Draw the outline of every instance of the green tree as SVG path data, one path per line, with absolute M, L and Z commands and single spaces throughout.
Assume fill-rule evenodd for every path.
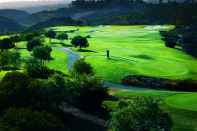
M 29 76 L 31 76 L 33 78 L 37 78 L 46 79 L 51 75 L 55 72 L 54 71 L 45 66 L 41 63 L 40 62 L 40 61 L 34 58 L 30 59 L 29 59 L 26 64 L 25 68 Z
M 7 50 L 6 51 L 0 52 L 0 63 L 1 69 L 8 69 L 15 68 L 15 69 L 19 68 L 20 64 L 20 53 L 16 50 L 11 51 Z
M 44 61 L 52 59 L 51 58 L 51 56 L 52 48 L 48 46 L 38 46 L 34 48 L 33 51 L 33 56 L 38 59 L 42 61 L 41 62 L 44 66 Z
M 14 35 L 10 37 L 11 41 L 14 43 L 16 43 L 22 41 L 22 39 L 20 35 Z
M 70 91 L 71 99 L 75 106 L 76 106 L 86 111 L 91 113 L 95 113 L 102 116 L 106 112 L 105 108 L 103 108 L 102 104 L 104 100 L 106 100 L 108 97 L 108 88 L 104 86 L 101 80 L 94 76 L 81 76 L 73 78 L 72 82 L 73 84 L 69 86 L 72 87 Z
M 71 42 L 72 45 L 76 47 L 80 47 L 80 49 L 84 47 L 88 47 L 89 45 L 88 41 L 86 37 L 78 36 L 77 36 L 73 38 Z
M 1 40 L 0 41 L 0 48 L 1 52 L 5 50 L 10 49 L 15 47 L 15 45 L 10 38 L 6 38 Z
M 28 41 L 27 45 L 27 49 L 28 51 L 32 51 L 35 47 L 43 45 L 42 44 L 42 42 L 40 38 L 39 37 L 35 37 L 37 38 L 34 38 Z
M 138 97 L 129 102 L 120 102 L 119 107 L 118 109 L 113 112 L 112 113 L 112 117 L 110 121 L 109 122 L 109 128 L 113 130 L 114 131 L 170 131 L 172 127 L 172 121 L 168 113 L 164 112 L 159 106 L 157 101 L 155 99 L 151 98 L 142 97 Z
M 51 44 L 51 39 L 57 38 L 56 37 L 56 32 L 52 30 L 50 30 L 46 32 L 45 35 L 45 36 L 49 38 Z
M 41 33 L 40 35 L 40 32 L 30 32 L 32 33 L 28 33 L 22 34 L 22 36 L 24 41 L 29 41 L 37 37 L 40 37 Z
M 64 43 L 64 40 L 68 40 L 68 34 L 66 33 L 62 33 L 58 35 L 57 38 L 57 39 L 61 40 L 62 43 Z
M 31 93 L 28 93 L 27 87 L 31 80 L 31 78 L 27 75 L 23 73 L 19 72 L 10 72 L 5 75 L 0 83 L 0 103 L 1 103 L 0 107 L 1 109 L 5 109 L 11 106 L 26 106 L 28 103 L 28 98 Z
M 84 59 L 81 59 L 77 60 L 74 64 L 73 69 L 73 73 L 75 73 L 83 75 L 93 75 L 94 74 L 92 66 L 90 64 L 86 63 Z

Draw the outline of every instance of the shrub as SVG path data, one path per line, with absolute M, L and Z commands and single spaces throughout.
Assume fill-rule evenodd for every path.
M 151 98 L 139 97 L 134 99 L 130 102 L 121 103 L 121 104 L 117 110 L 113 112 L 112 113 L 112 117 L 110 121 L 109 122 L 109 128 L 110 128 L 114 131 L 162 131 L 170 131 L 172 127 L 172 121 L 168 113 L 164 112 L 159 106 L 157 101 Z
M 141 87 L 147 88 L 147 87 L 151 88 L 162 89 L 174 90 L 179 91 L 197 91 L 197 81 L 193 80 L 173 80 L 161 78 L 152 77 L 146 76 L 131 75 L 124 77 L 122 80 L 122 84 Z

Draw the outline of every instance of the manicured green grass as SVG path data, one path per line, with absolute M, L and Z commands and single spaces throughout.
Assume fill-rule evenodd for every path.
M 195 111 L 197 111 L 197 93 L 193 93 L 189 94 L 180 94 L 169 97 L 166 99 L 166 103 L 170 106 L 180 109 Z
M 67 64 L 67 56 L 64 50 L 63 50 L 59 48 L 53 48 L 52 56 L 53 60 L 48 63 L 47 64 L 49 68 L 57 70 L 62 72 L 66 74 L 68 73 Z
M 54 30 L 58 31 L 62 31 L 75 29 L 79 29 L 81 31 L 74 33 L 69 33 L 69 36 L 72 37 L 80 34 L 84 36 L 90 35 L 92 37 L 89 39 L 90 47 L 87 48 L 87 50 L 96 51 L 94 52 L 78 52 L 82 55 L 86 57 L 86 61 L 90 63 L 94 68 L 96 74 L 106 80 L 114 82 L 119 82 L 125 76 L 131 74 L 137 74 L 149 76 L 159 77 L 173 79 L 197 79 L 197 69 L 196 71 L 197 63 L 197 59 L 196 59 L 177 49 L 171 49 L 165 47 L 158 30 L 169 29 L 173 28 L 173 26 L 116 26 L 82 27 L 78 27 L 66 26 L 64 27 L 53 27 Z M 105 55 L 106 55 L 106 50 L 110 50 L 111 59 L 108 60 Z M 76 51 L 75 47 L 72 49 Z
M 153 90 L 149 89 L 145 90 L 124 90 L 114 89 L 109 91 L 111 95 L 121 98 L 119 99 L 131 99 L 136 96 L 150 96 L 161 100 L 161 106 L 165 111 L 169 112 L 172 118 L 173 122 L 173 130 L 171 131 L 196 131 L 197 129 L 197 105 L 195 101 L 197 100 L 197 95 L 196 93 L 184 92 L 167 91 Z M 107 105 L 108 108 L 112 109 L 112 110 L 117 108 L 118 102 L 116 101 L 108 101 L 104 102 L 104 105 Z

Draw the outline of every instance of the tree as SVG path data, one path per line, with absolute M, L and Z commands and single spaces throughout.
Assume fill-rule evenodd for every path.
M 40 37 L 40 32 L 33 32 L 31 33 L 27 33 L 22 35 L 24 40 L 25 41 L 29 41 L 37 37 Z
M 75 73 L 83 75 L 93 75 L 94 73 L 93 74 L 93 69 L 90 64 L 86 63 L 84 59 L 81 59 L 77 60 L 74 64 L 73 69 L 73 73 Z
M 42 43 L 39 37 L 35 37 L 37 38 L 34 38 L 28 41 L 27 45 L 27 49 L 28 51 L 32 51 L 36 46 L 41 46 L 42 44 Z
M 52 59 L 51 58 L 51 56 L 52 48 L 48 46 L 38 46 L 34 48 L 33 51 L 33 56 L 38 59 L 42 61 L 41 62 L 44 66 L 44 61 Z
M 7 127 L 10 131 L 14 129 L 17 131 L 61 131 L 66 130 L 62 121 L 54 115 L 45 111 L 36 111 L 26 108 L 9 108 L 9 109 L 5 111 L 5 112 L 1 118 L 1 122 L 5 124 L 6 126 L 3 127 Z
M 94 76 L 80 76 L 73 78 L 71 86 L 70 94 L 70 96 L 72 99 L 71 103 L 72 103 L 77 107 L 81 108 L 81 109 L 91 113 L 95 113 L 98 115 L 102 116 L 106 111 L 102 104 L 104 100 L 106 100 L 108 97 L 108 88 L 104 86 L 101 80 Z
M 15 68 L 15 69 L 19 68 L 20 64 L 20 53 L 16 50 L 11 51 L 7 50 L 6 51 L 0 52 L 0 66 L 1 66 L 0 68 L 3 69 L 10 70 L 8 69 Z
M 61 39 L 62 44 L 64 40 L 68 40 L 68 34 L 66 33 L 62 33 L 57 36 L 57 37 L 60 41 Z
M 78 36 L 77 36 L 73 38 L 71 42 L 71 44 L 75 46 L 76 47 L 80 47 L 80 49 L 83 47 L 88 47 L 89 45 L 88 41 L 86 37 Z
M 7 38 L 0 40 L 0 50 L 3 51 L 7 49 L 10 49 L 15 47 L 15 45 L 11 40 L 10 38 Z
M 161 37 L 162 35 L 162 39 L 165 43 L 165 46 L 171 48 L 175 48 L 175 47 L 177 44 L 179 38 L 176 33 L 176 31 L 175 33 L 172 29 L 172 31 L 167 31 L 169 32 L 164 31 L 160 31 Z
M 0 107 L 2 110 L 7 108 L 11 106 L 25 106 L 30 103 L 27 102 L 27 101 L 29 98 L 29 94 L 31 97 L 31 93 L 27 93 L 29 92 L 27 89 L 28 86 L 31 80 L 31 78 L 27 75 L 25 73 L 17 72 L 13 71 L 15 72 L 10 72 L 5 75 L 0 83 L 0 103 L 1 103 Z
M 52 30 L 50 30 L 46 32 L 45 35 L 47 37 L 50 39 L 50 43 L 51 43 L 51 39 L 57 38 L 56 37 L 56 32 Z
M 29 76 L 31 76 L 33 78 L 47 79 L 48 77 L 54 73 L 54 71 L 45 66 L 41 63 L 40 62 L 40 61 L 34 58 L 33 58 L 29 60 L 28 60 L 26 64 L 26 70 Z
M 14 35 L 10 37 L 11 41 L 14 43 L 16 43 L 22 41 L 22 39 L 20 35 Z
M 172 121 L 168 113 L 164 112 L 159 106 L 157 101 L 155 99 L 151 98 L 141 97 L 136 97 L 138 98 L 134 98 L 131 102 L 120 102 L 119 107 L 116 111 L 112 112 L 112 117 L 110 121 L 109 122 L 109 127 L 114 131 L 170 131 L 172 127 Z

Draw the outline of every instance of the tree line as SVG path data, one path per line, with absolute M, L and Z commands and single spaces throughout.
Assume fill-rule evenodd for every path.
M 75 0 L 69 5 L 72 7 L 82 8 L 86 9 L 88 8 L 92 9 L 96 8 L 96 9 L 108 7 L 113 6 L 128 6 L 126 7 L 138 4 L 178 4 L 179 2 L 176 0 L 166 0 L 168 1 L 162 0 L 156 0 L 158 1 L 152 0 L 147 1 L 149 2 L 142 0 Z M 187 4 L 189 3 L 194 4 L 195 2 L 195 0 L 186 0 L 180 3 L 182 4 Z

